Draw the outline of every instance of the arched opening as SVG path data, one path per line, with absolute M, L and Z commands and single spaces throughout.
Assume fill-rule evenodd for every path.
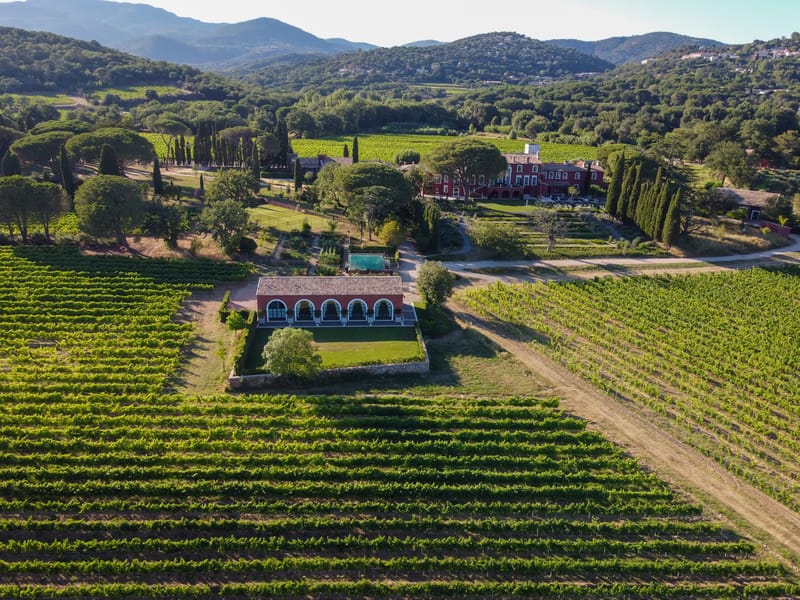
M 348 306 L 348 321 L 367 321 L 367 311 L 368 309 L 366 304 L 363 300 L 355 299 L 350 302 Z
M 394 319 L 394 308 L 391 302 L 386 299 L 382 299 L 376 302 L 374 309 L 375 321 L 388 321 Z
M 314 306 L 309 300 L 300 300 L 295 306 L 295 321 L 314 322 Z
M 270 302 L 267 307 L 267 320 L 271 322 L 285 322 L 287 318 L 287 306 L 283 301 L 275 299 Z
M 341 321 L 341 307 L 337 300 L 326 300 L 322 305 L 322 321 Z

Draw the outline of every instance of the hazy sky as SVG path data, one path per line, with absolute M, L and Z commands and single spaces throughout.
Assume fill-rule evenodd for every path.
M 176 14 L 210 22 L 234 23 L 261 17 L 273 17 L 323 38 L 336 37 L 383 46 L 389 46 L 427 39 L 450 41 L 476 34 L 497 31 L 513 31 L 537 39 L 572 38 L 595 40 L 620 35 L 632 35 L 658 31 L 667 31 L 731 43 L 746 43 L 756 39 L 765 40 L 786 36 L 800 29 L 800 2 L 796 0 L 552 0 L 545 2 L 534 0 L 498 3 L 475 0 L 406 0 L 398 2 L 309 0 L 297 2 L 262 2 L 251 0 L 127 0 L 160 7 Z

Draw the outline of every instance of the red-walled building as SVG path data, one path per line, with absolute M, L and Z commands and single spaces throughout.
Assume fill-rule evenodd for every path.
M 464 198 L 468 195 L 474 198 L 535 198 L 545 196 L 561 195 L 566 196 L 570 187 L 577 188 L 579 195 L 587 195 L 590 185 L 604 186 L 604 172 L 600 164 L 589 161 L 581 161 L 558 163 L 545 163 L 540 160 L 537 152 L 503 154 L 508 164 L 505 173 L 501 173 L 495 178 L 486 178 L 482 176 L 469 182 L 468 186 L 445 175 L 435 175 L 431 186 L 427 189 L 425 193 L 440 197 Z
M 403 323 L 403 295 L 402 282 L 399 276 L 277 276 L 260 278 L 257 290 L 257 303 L 260 326 L 270 327 L 289 325 L 297 327 L 310 327 L 322 325 L 390 325 Z

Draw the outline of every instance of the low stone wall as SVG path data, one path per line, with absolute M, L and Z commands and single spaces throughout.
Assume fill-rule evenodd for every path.
M 430 370 L 430 361 L 425 347 L 425 357 L 423 361 L 378 365 L 367 365 L 323 370 L 318 377 L 317 381 L 334 381 L 338 379 L 349 379 L 361 376 L 427 375 Z M 266 388 L 275 382 L 276 376 L 269 374 L 260 374 L 236 376 L 232 370 L 228 380 L 230 389 L 238 391 L 243 390 L 253 390 Z

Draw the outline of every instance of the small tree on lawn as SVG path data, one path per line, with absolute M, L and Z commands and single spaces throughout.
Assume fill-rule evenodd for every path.
M 537 231 L 545 235 L 547 239 L 547 252 L 551 253 L 559 237 L 563 237 L 566 233 L 566 226 L 556 210 L 545 209 L 532 215 L 532 219 L 534 227 Z
M 441 305 L 452 293 L 455 280 L 455 276 L 440 262 L 432 261 L 425 261 L 419 270 L 417 281 L 417 288 L 420 295 L 428 307 L 435 307 Z
M 227 254 L 232 254 L 237 250 L 242 239 L 250 230 L 251 226 L 247 209 L 237 200 L 229 199 L 215 202 L 209 205 L 201 212 L 199 220 L 200 226 L 203 230 L 211 233 L 213 238 L 219 243 Z
M 274 375 L 287 378 L 310 379 L 320 372 L 322 364 L 322 358 L 313 345 L 313 336 L 309 330 L 288 327 L 275 330 L 266 344 L 262 355 L 264 359 L 266 369 Z

